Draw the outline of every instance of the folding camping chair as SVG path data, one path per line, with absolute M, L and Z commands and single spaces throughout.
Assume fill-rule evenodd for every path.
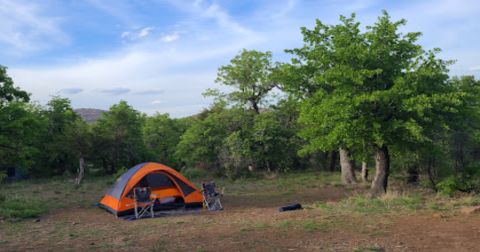
M 134 194 L 133 196 L 135 207 L 134 206 L 136 220 L 137 219 L 141 218 L 144 214 L 150 213 L 152 218 L 154 217 L 154 207 L 155 203 L 154 203 L 157 195 L 153 194 L 151 194 L 151 188 L 149 187 L 136 187 L 138 188 L 134 188 Z M 137 209 L 140 208 L 140 211 Z
M 224 193 L 224 191 L 226 187 L 220 188 L 216 188 L 216 186 L 215 182 L 202 182 L 202 188 L 203 202 L 206 210 L 212 211 L 216 210 L 220 210 L 224 208 L 222 207 L 221 203 L 221 199 Z M 221 189 L 221 192 L 216 191 Z

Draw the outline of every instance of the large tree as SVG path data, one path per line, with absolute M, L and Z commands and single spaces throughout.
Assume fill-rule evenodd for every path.
M 333 150 L 339 148 L 353 150 L 355 154 L 361 156 L 369 152 L 365 147 L 373 148 L 376 170 L 370 193 L 371 197 L 378 197 L 386 193 L 390 164 L 389 147 L 396 145 L 409 146 L 409 144 L 430 141 L 430 132 L 442 127 L 447 128 L 451 117 L 462 104 L 463 93 L 447 84 L 447 67 L 451 62 L 437 59 L 436 54 L 441 50 L 437 49 L 426 52 L 416 42 L 421 32 L 402 34 L 397 30 L 407 22 L 403 19 L 393 23 L 385 10 L 373 26 L 367 26 L 365 33 L 359 29 L 360 23 L 354 21 L 354 14 L 349 18 L 341 16 L 339 25 L 325 25 L 319 19 L 314 30 L 302 28 L 305 43 L 304 47 L 287 51 L 297 56 L 290 67 L 305 75 L 296 78 L 300 81 L 288 83 L 290 90 L 314 90 L 302 99 L 300 121 L 307 125 L 300 134 L 310 142 L 305 150 Z
M 180 158 L 175 157 L 176 146 L 180 142 L 180 138 L 188 128 L 193 119 L 188 118 L 180 119 L 171 119 L 168 113 L 164 114 L 155 113 L 152 117 L 147 117 L 144 125 L 142 129 L 143 137 L 145 144 L 155 161 L 162 163 L 177 169 L 181 168 L 179 162 Z
M 147 150 L 142 137 L 142 122 L 144 118 L 142 114 L 138 111 L 133 109 L 126 101 L 121 101 L 117 104 L 111 106 L 109 112 L 102 114 L 102 118 L 97 121 L 93 128 L 93 133 L 94 137 L 93 144 L 95 151 L 94 158 L 100 161 L 106 172 L 110 174 L 123 167 L 128 168 L 144 160 L 147 154 Z
M 223 99 L 229 102 L 241 104 L 249 104 L 256 114 L 259 114 L 259 106 L 270 90 L 274 88 L 276 84 L 273 73 L 274 66 L 272 62 L 272 56 L 271 52 L 248 51 L 244 49 L 231 60 L 229 65 L 223 66 L 219 68 L 218 76 L 215 82 L 234 88 L 232 92 L 226 93 L 222 92 L 217 89 L 208 89 L 204 96 L 214 96 L 221 100 Z
M 37 134 L 38 122 L 35 113 L 35 107 L 27 104 L 29 101 L 29 94 L 14 86 L 13 80 L 7 73 L 7 68 L 0 65 L 0 181 L 4 171 L 1 170 L 2 166 L 13 166 L 18 165 L 27 166 L 32 162 L 28 159 L 34 151 L 32 147 L 32 142 Z
M 65 171 L 68 175 L 75 165 L 76 161 L 75 155 L 70 152 L 68 146 L 70 143 L 66 136 L 66 129 L 80 119 L 80 116 L 76 114 L 71 106 L 71 101 L 67 98 L 62 98 L 58 96 L 53 96 L 51 100 L 47 103 L 47 106 L 40 111 L 40 117 L 42 120 L 42 127 L 39 129 L 40 133 L 36 140 L 35 146 L 41 151 L 34 156 L 36 172 L 37 171 L 46 176 L 63 174 Z

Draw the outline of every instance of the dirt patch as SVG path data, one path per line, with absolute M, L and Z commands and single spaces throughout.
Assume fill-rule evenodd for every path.
M 439 218 L 427 213 L 417 213 L 407 216 L 332 213 L 321 209 L 312 209 L 282 212 L 277 211 L 279 207 L 296 203 L 309 204 L 316 202 L 338 201 L 355 192 L 342 188 L 321 188 L 304 189 L 284 193 L 272 199 L 267 192 L 254 194 L 226 195 L 222 201 L 226 210 L 188 215 L 132 221 L 126 221 L 95 207 L 80 208 L 74 206 L 61 210 L 57 210 L 42 216 L 37 220 L 28 219 L 18 223 L 3 222 L 0 232 L 0 247 L 2 251 L 154 251 L 351 251 L 474 251 L 478 249 L 480 230 L 480 217 L 476 215 L 458 215 L 453 212 L 445 213 Z

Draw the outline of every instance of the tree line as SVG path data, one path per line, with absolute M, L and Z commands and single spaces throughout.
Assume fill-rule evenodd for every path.
M 472 76 L 448 76 L 448 66 L 455 62 L 438 59 L 439 48 L 424 50 L 417 42 L 421 32 L 400 33 L 399 29 L 406 24 L 406 20 L 393 21 L 385 10 L 375 24 L 361 29 L 353 14 L 349 17 L 341 16 L 338 25 L 325 25 L 319 19 L 313 29 L 301 28 L 305 44 L 300 48 L 284 50 L 293 57 L 290 62 L 272 62 L 272 53 L 244 49 L 226 65 L 219 68 L 216 82 L 229 87 L 229 92 L 213 89 L 207 89 L 203 96 L 214 97 L 214 103 L 197 115 L 179 119 L 170 118 L 169 114 L 144 115 L 124 101 L 115 104 L 95 123 L 87 124 L 73 111 L 69 99 L 54 96 L 46 106 L 29 103 L 29 94 L 14 86 L 4 67 L 0 67 L 0 175 L 6 167 L 17 166 L 28 167 L 33 175 L 48 177 L 63 174 L 75 174 L 77 183 L 81 181 L 85 167 L 101 167 L 107 175 L 146 161 L 156 161 L 178 169 L 200 169 L 233 179 L 248 176 L 253 171 L 283 172 L 292 170 L 313 169 L 335 171 L 339 166 L 344 184 L 356 182 L 357 165 L 362 165 L 362 180 L 367 181 L 369 168 L 374 171 L 369 195 L 376 198 L 387 191 L 388 177 L 394 174 L 409 183 L 420 183 L 437 189 L 478 190 L 480 157 L 479 118 L 480 82 Z

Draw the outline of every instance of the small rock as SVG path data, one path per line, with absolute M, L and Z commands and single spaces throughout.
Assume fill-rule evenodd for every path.
M 442 217 L 442 215 L 437 213 L 435 214 L 431 215 L 435 218 L 441 219 Z
M 34 223 L 37 223 L 41 221 L 39 218 L 35 220 Z
M 464 207 L 461 211 L 462 213 L 467 214 L 479 214 L 480 212 L 480 206 L 477 206 L 473 207 Z

